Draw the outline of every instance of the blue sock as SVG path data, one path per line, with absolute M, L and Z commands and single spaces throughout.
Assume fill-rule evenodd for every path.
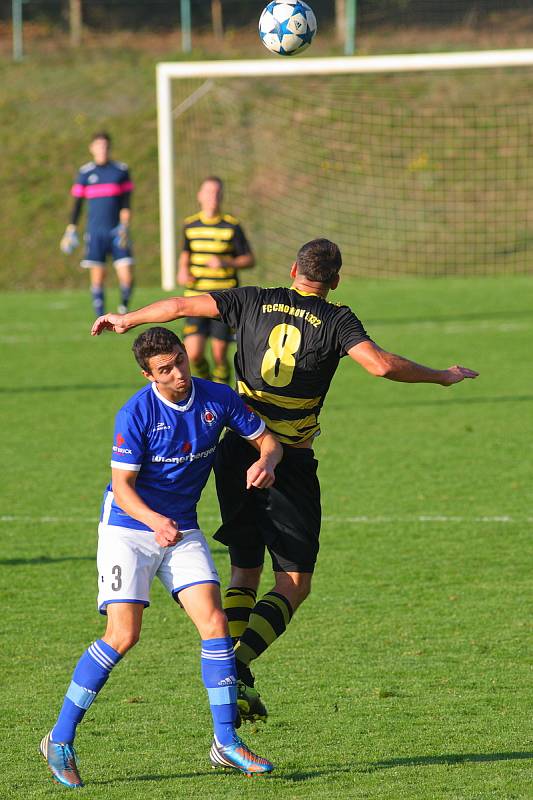
M 215 736 L 220 745 L 225 745 L 232 743 L 235 738 L 235 729 L 234 725 L 237 714 L 237 692 L 235 659 L 232 640 L 230 637 L 224 637 L 205 640 L 202 641 L 201 662 L 201 668 L 203 681 L 208 693 L 214 727 Z
M 94 312 L 97 317 L 104 314 L 104 291 L 103 287 L 91 287 L 92 304 L 93 306 Z
M 120 284 L 120 290 L 121 304 L 127 307 L 133 290 L 133 284 L 128 286 L 129 285 Z
M 121 660 L 122 656 L 109 645 L 100 639 L 93 643 L 82 655 L 76 666 L 71 683 L 67 691 L 59 717 L 52 731 L 51 740 L 57 743 L 71 743 L 74 739 L 77 726 L 103 686 L 106 682 L 113 667 Z

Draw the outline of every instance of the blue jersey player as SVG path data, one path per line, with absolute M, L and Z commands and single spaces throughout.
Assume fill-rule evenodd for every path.
M 87 223 L 84 238 L 86 247 L 81 266 L 90 270 L 92 302 L 96 317 L 104 311 L 104 285 L 107 256 L 112 257 L 120 285 L 120 296 L 119 313 L 126 313 L 133 286 L 133 260 L 129 234 L 131 215 L 130 199 L 133 186 L 127 165 L 110 159 L 111 139 L 107 132 L 99 132 L 94 135 L 88 147 L 93 159 L 80 168 L 71 191 L 74 199 L 70 220 L 59 246 L 65 254 L 70 254 L 78 246 L 77 226 L 84 200 L 87 200 L 88 208 Z
M 253 444 L 260 454 L 246 475 L 250 492 L 270 487 L 274 481 L 274 471 L 283 451 L 274 436 L 266 431 L 264 422 L 227 386 L 191 378 L 187 354 L 176 334 L 160 327 L 148 329 L 137 338 L 132 349 L 149 383 L 134 395 L 117 414 L 111 460 L 112 480 L 105 490 L 99 527 L 98 560 L 99 583 L 98 608 L 107 618 L 106 632 L 83 653 L 75 668 L 56 724 L 39 745 L 55 780 L 70 788 L 82 787 L 73 746 L 76 728 L 119 661 L 139 639 L 144 609 L 149 605 L 150 586 L 156 575 L 194 623 L 201 638 L 201 673 L 208 695 L 215 729 L 210 758 L 213 767 L 229 767 L 248 774 L 271 772 L 273 764 L 251 752 L 234 731 L 238 723 L 236 666 L 232 642 L 221 601 L 219 578 L 204 537 L 198 526 L 196 506 L 209 475 L 220 435 L 226 426 Z

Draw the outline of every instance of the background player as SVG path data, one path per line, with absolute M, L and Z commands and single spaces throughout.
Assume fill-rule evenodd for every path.
M 137 337 L 132 350 L 149 384 L 134 395 L 117 414 L 111 463 L 113 483 L 105 490 L 99 532 L 98 557 L 99 583 L 98 607 L 107 617 L 106 633 L 86 650 L 77 664 L 56 725 L 41 741 L 41 750 L 56 780 L 72 789 L 82 785 L 72 744 L 78 724 L 119 661 L 139 639 L 144 608 L 149 605 L 149 590 L 155 574 L 194 622 L 202 639 L 201 663 L 203 680 L 208 692 L 214 724 L 214 738 L 210 753 L 211 765 L 229 767 L 248 773 L 271 772 L 271 763 L 253 754 L 235 734 L 237 687 L 233 647 L 221 601 L 219 579 L 204 537 L 198 527 L 196 506 L 209 474 L 218 440 L 225 425 L 251 441 L 260 454 L 248 472 L 247 483 L 251 491 L 271 486 L 274 479 L 274 470 L 282 455 L 281 445 L 265 429 L 265 424 L 230 388 L 191 378 L 187 356 L 178 336 L 164 328 L 151 328 Z
M 118 309 L 120 313 L 126 313 L 133 288 L 133 259 L 129 233 L 131 218 L 130 198 L 133 187 L 128 168 L 124 163 L 110 160 L 111 140 L 109 133 L 99 132 L 94 135 L 88 148 L 94 159 L 81 167 L 71 192 L 75 198 L 69 223 L 60 243 L 61 250 L 68 255 L 78 246 L 77 226 L 84 198 L 88 200 L 88 219 L 84 238 L 86 247 L 81 267 L 90 269 L 91 294 L 95 316 L 103 315 L 105 306 L 104 285 L 107 255 L 111 255 L 118 277 L 120 289 L 120 302 Z
M 347 355 L 373 375 L 407 383 L 432 383 L 448 386 L 478 376 L 476 372 L 456 365 L 444 370 L 427 367 L 382 349 L 368 335 L 356 315 L 346 306 L 332 304 L 326 299 L 329 291 L 337 288 L 342 260 L 338 246 L 323 238 L 303 244 L 290 271 L 293 282 L 290 288 L 243 287 L 196 298 L 170 298 L 124 316 L 108 315 L 96 321 L 91 332 L 96 334 L 107 328 L 122 333 L 140 323 L 175 319 L 191 314 L 220 315 L 223 321 L 236 328 L 237 346 L 235 365 L 238 392 L 260 414 L 284 445 L 284 457 L 278 468 L 276 484 L 263 495 L 245 493 L 245 474 L 254 453 L 229 431 L 219 447 L 215 469 L 223 525 L 214 537 L 228 545 L 232 568 L 230 586 L 224 599 L 232 636 L 239 641 L 236 649 L 239 683 L 239 708 L 244 719 L 266 718 L 266 711 L 255 689 L 250 664 L 284 632 L 294 612 L 310 593 L 312 575 L 318 551 L 321 516 L 320 491 L 312 448 L 313 439 L 320 431 L 318 416 L 341 356 Z M 265 546 L 269 550 L 275 575 L 275 586 L 256 604 L 256 595 L 263 563 Z
M 197 197 L 201 212 L 185 219 L 183 234 L 183 246 L 179 259 L 178 284 L 185 287 L 185 296 L 193 296 L 206 291 L 238 287 L 238 271 L 254 267 L 255 259 L 241 226 L 236 218 L 221 211 L 223 195 L 223 184 L 220 178 L 214 176 L 204 179 L 199 189 Z M 211 346 L 214 365 L 212 377 L 215 382 L 228 382 L 230 371 L 227 355 L 228 343 L 234 340 L 231 328 L 219 320 L 193 316 L 186 320 L 184 331 L 185 343 L 194 373 L 203 378 L 211 377 L 205 351 L 207 339 L 211 337 Z

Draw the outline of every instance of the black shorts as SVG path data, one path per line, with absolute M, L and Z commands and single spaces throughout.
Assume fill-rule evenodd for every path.
M 274 572 L 313 572 L 319 548 L 319 537 L 321 521 L 320 487 L 317 475 L 318 464 L 311 449 L 284 446 L 284 457 L 277 467 L 275 484 L 269 489 L 246 489 L 246 471 L 258 457 L 258 452 L 245 440 L 229 430 L 219 444 L 215 458 L 215 477 L 222 519 L 222 524 L 213 538 L 229 547 L 232 565 L 246 569 L 263 565 L 265 546 L 269 551 Z
M 230 342 L 234 341 L 234 337 L 232 329 L 227 325 L 216 319 L 197 317 L 186 317 L 183 333 L 184 338 L 190 335 L 198 334 L 203 336 L 221 340 L 226 342 Z

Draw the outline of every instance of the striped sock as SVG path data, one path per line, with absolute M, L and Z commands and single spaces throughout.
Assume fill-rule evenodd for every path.
M 130 285 L 120 284 L 120 292 L 121 304 L 127 307 L 129 303 L 133 289 L 133 284 Z
M 93 643 L 82 655 L 76 666 L 57 721 L 51 733 L 51 740 L 57 743 L 70 743 L 74 740 L 77 726 L 107 680 L 112 669 L 122 658 L 121 654 L 101 639 Z
M 96 317 L 100 316 L 104 314 L 104 308 L 105 298 L 104 289 L 101 287 L 92 287 L 91 289 L 92 303 L 94 311 Z
M 229 632 L 235 645 L 244 632 L 248 624 L 250 614 L 256 603 L 256 591 L 250 588 L 242 587 L 229 587 L 226 591 L 223 600 L 223 607 L 228 620 Z
M 277 638 L 283 634 L 293 615 L 293 610 L 288 600 L 281 594 L 274 592 L 269 592 L 256 604 L 251 613 L 246 629 L 242 634 L 235 650 L 237 663 L 248 667 L 250 662 L 262 654 Z
M 230 376 L 230 369 L 229 364 L 227 361 L 225 364 L 219 365 L 215 365 L 213 369 L 213 378 L 214 382 L 219 383 L 228 383 Z
M 208 380 L 211 379 L 209 363 L 205 357 L 200 360 L 195 362 L 191 361 L 191 371 L 194 377 L 196 377 Z
M 214 726 L 214 733 L 218 743 L 224 746 L 233 742 L 235 738 L 235 722 L 237 714 L 237 686 L 236 669 L 233 645 L 230 637 L 222 637 L 202 641 L 201 660 L 201 669 L 203 681 L 208 693 L 209 700 Z

